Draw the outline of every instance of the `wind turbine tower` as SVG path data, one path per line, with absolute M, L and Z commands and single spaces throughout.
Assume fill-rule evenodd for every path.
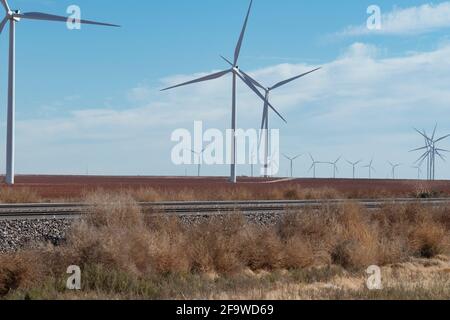
M 71 19 L 68 17 L 38 12 L 31 12 L 23 13 L 19 10 L 11 10 L 11 9 L 7 0 L 0 0 L 1 4 L 5 10 L 6 14 L 5 18 L 0 22 L 0 34 L 2 33 L 7 23 L 9 22 L 9 60 L 8 81 L 7 126 L 6 171 L 6 183 L 9 185 L 14 185 L 15 181 L 15 124 L 16 102 L 15 84 L 16 80 L 16 32 L 16 23 L 22 20 L 32 20 L 58 22 L 63 22 L 65 23 Z M 120 27 L 117 25 L 86 20 L 79 20 L 75 22 L 82 24 L 99 25 L 113 27 Z

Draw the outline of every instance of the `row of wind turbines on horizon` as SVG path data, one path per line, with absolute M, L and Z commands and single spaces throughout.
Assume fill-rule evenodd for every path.
M 413 164 L 410 168 L 417 170 L 417 179 L 422 180 L 423 167 L 426 163 L 427 175 L 427 180 L 433 181 L 436 180 L 436 159 L 437 157 L 446 163 L 446 158 L 445 153 L 449 153 L 450 151 L 439 147 L 438 143 L 442 142 L 450 137 L 450 133 L 441 137 L 436 137 L 438 125 L 436 125 L 431 136 L 427 134 L 426 130 L 413 129 L 425 140 L 425 146 L 409 151 L 414 152 L 423 151 L 424 153 Z M 339 171 L 338 164 L 342 159 L 342 155 L 333 162 L 327 161 L 316 161 L 314 157 L 310 154 L 312 164 L 308 172 L 313 172 L 313 178 L 317 178 L 316 171 L 318 165 L 322 165 L 331 166 L 333 170 L 333 178 L 336 179 Z M 348 160 L 345 161 L 352 167 L 352 179 L 357 179 L 357 172 L 358 168 L 364 168 L 368 170 L 367 178 L 372 179 L 376 170 L 374 166 L 374 157 L 368 164 L 358 167 L 363 161 L 362 159 L 355 162 Z M 393 179 L 397 179 L 397 169 L 405 164 L 399 163 L 394 163 L 388 160 L 388 163 L 391 168 L 390 177 Z M 300 158 L 302 154 L 293 157 L 283 154 L 283 157 L 290 163 L 290 177 L 294 178 L 293 166 L 294 168 L 294 161 Z
M 427 180 L 436 180 L 436 157 L 445 162 L 446 160 L 445 153 L 449 153 L 450 151 L 445 149 L 439 148 L 437 144 L 449 138 L 450 134 L 437 138 L 437 125 L 436 125 L 431 136 L 424 130 L 413 129 L 425 140 L 425 146 L 409 151 L 412 152 L 425 151 L 410 167 L 417 170 L 417 180 L 421 180 L 422 178 L 424 164 L 426 164 L 427 174 Z M 333 175 L 329 178 L 337 179 L 339 171 L 339 163 L 344 160 L 352 169 L 352 179 L 358 179 L 362 177 L 358 175 L 358 169 L 367 169 L 367 174 L 366 179 L 372 179 L 377 172 L 374 163 L 374 158 L 368 163 L 364 165 L 362 159 L 354 162 L 343 158 L 343 156 L 338 157 L 335 161 L 318 161 L 312 154 L 308 154 L 312 164 L 307 173 L 312 173 L 312 178 L 317 178 L 317 166 L 324 166 L 331 167 Z M 301 154 L 293 156 L 282 154 L 289 165 L 289 170 L 286 176 L 294 179 L 294 163 L 298 160 L 305 155 Z M 401 166 L 407 166 L 402 163 L 387 162 L 391 169 L 387 176 L 392 179 L 398 179 L 397 171 Z M 205 147 L 199 152 L 191 150 L 192 154 L 200 159 L 207 148 Z M 201 170 L 202 166 L 201 161 L 198 161 L 197 168 L 197 176 L 201 177 Z M 251 177 L 255 177 L 255 165 L 251 165 Z

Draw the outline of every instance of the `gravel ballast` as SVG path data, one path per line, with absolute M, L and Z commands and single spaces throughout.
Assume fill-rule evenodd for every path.
M 20 220 L 0 220 L 0 252 L 10 252 L 25 248 L 35 247 L 46 243 L 50 243 L 57 245 L 64 241 L 67 232 L 74 220 L 56 219 L 22 219 Z
M 66 238 L 67 232 L 76 220 L 72 219 L 61 219 L 49 218 L 47 219 L 29 219 L 7 220 L 0 220 L 0 253 L 11 252 L 27 248 L 33 248 L 48 243 L 55 245 L 60 245 L 64 243 Z M 244 215 L 250 223 L 262 225 L 274 224 L 283 216 L 279 214 L 267 213 L 260 213 Z M 180 215 L 179 217 L 183 223 L 190 225 L 194 225 L 214 216 L 221 217 L 221 215 L 215 215 L 211 216 L 203 215 Z

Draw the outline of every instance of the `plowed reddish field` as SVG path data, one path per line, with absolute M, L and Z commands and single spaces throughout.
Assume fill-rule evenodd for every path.
M 450 181 L 439 181 L 431 182 L 408 180 L 357 180 L 335 179 L 316 179 L 268 180 L 252 178 L 241 178 L 237 187 L 229 184 L 226 178 L 157 177 L 122 177 L 90 176 L 17 176 L 15 189 L 29 188 L 36 192 L 42 197 L 48 199 L 67 198 L 76 198 L 86 193 L 99 189 L 109 191 L 132 190 L 151 188 L 173 193 L 184 192 L 192 190 L 201 195 L 202 191 L 209 193 L 216 191 L 218 192 L 243 191 L 247 190 L 252 193 L 265 192 L 275 189 L 287 191 L 291 188 L 313 190 L 331 189 L 344 196 L 351 198 L 393 196 L 412 196 L 422 191 L 431 192 L 436 196 L 450 196 Z

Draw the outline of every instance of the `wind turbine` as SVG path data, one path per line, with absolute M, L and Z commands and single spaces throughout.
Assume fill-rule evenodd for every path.
M 433 134 L 431 137 L 428 136 L 425 130 L 422 132 L 416 129 L 414 130 L 417 132 L 425 139 L 425 146 L 411 151 L 412 152 L 423 150 L 427 150 L 425 152 L 416 162 L 420 167 L 426 159 L 427 163 L 427 180 L 435 180 L 436 172 L 436 155 L 440 157 L 445 162 L 445 157 L 442 153 L 450 151 L 443 149 L 437 147 L 437 143 L 438 143 L 450 137 L 450 134 L 437 139 L 436 138 L 437 124 L 434 129 Z
M 316 178 L 316 169 L 317 165 L 323 163 L 321 162 L 316 161 L 312 155 L 310 153 L 310 157 L 312 161 L 312 166 L 310 167 L 309 172 L 312 170 L 313 170 L 313 176 L 315 180 Z
M 374 159 L 372 159 L 369 164 L 363 167 L 363 168 L 367 168 L 369 173 L 369 179 L 372 179 L 372 172 L 376 172 L 375 168 L 373 166 Z
M 198 177 L 202 176 L 201 175 L 202 156 L 208 147 L 205 147 L 205 148 L 200 151 L 202 152 L 196 152 L 198 151 L 191 150 L 192 154 L 196 155 L 198 159 Z
M 357 178 L 356 177 L 356 169 L 357 165 L 361 163 L 363 161 L 361 160 L 360 160 L 356 162 L 352 162 L 348 160 L 347 159 L 347 163 L 348 163 L 352 166 L 353 170 L 353 179 Z
M 237 156 L 236 152 L 237 142 L 236 132 L 237 126 L 237 116 L 236 93 L 237 78 L 239 78 L 261 99 L 266 102 L 264 97 L 253 84 L 243 76 L 238 65 L 238 62 L 243 41 L 252 6 L 253 0 L 251 0 L 241 33 L 237 44 L 235 50 L 233 63 L 229 62 L 232 66 L 231 68 L 226 70 L 215 73 L 190 81 L 163 89 L 160 91 L 164 91 L 180 87 L 196 83 L 208 81 L 220 78 L 230 73 L 232 74 L 232 115 L 231 128 L 232 132 L 231 157 L 231 167 L 230 182 L 237 183 L 237 174 L 236 170 Z M 284 121 L 287 122 L 276 109 L 267 101 L 268 106 Z
M 417 180 L 420 180 L 421 179 L 422 171 L 422 167 L 420 166 L 412 166 L 412 168 L 417 170 L 418 175 L 417 176 Z
M 261 138 L 264 138 L 263 142 L 264 146 L 264 175 L 267 179 L 268 175 L 268 168 L 270 143 L 269 134 L 269 117 L 270 95 L 271 92 L 276 89 L 286 85 L 294 81 L 312 73 L 321 69 L 321 67 L 315 69 L 288 79 L 283 81 L 281 81 L 270 87 L 265 87 L 240 68 L 240 72 L 244 78 L 255 86 L 263 90 L 264 94 L 264 100 L 263 113 L 261 125 Z M 222 57 L 228 64 L 232 65 L 229 60 L 222 56 Z
M 396 178 L 396 174 L 395 176 L 396 170 L 397 168 L 401 166 L 401 164 L 393 164 L 393 163 L 389 161 L 388 164 L 389 162 L 389 164 L 392 168 L 392 179 L 395 180 Z
M 6 183 L 9 185 L 13 185 L 15 181 L 15 101 L 16 103 L 15 94 L 15 24 L 23 19 L 30 20 L 37 20 L 57 22 L 66 22 L 71 18 L 69 17 L 60 16 L 38 12 L 21 13 L 20 10 L 11 10 L 7 0 L 0 0 L 2 5 L 5 10 L 6 14 L 5 18 L 0 22 L 0 35 L 9 21 L 9 60 L 8 83 L 8 100 L 7 123 L 7 139 L 6 162 Z M 114 27 L 120 27 L 117 25 L 86 20 L 77 20 L 76 22 L 83 24 L 100 25 Z
M 332 165 L 333 167 L 333 177 L 335 180 L 338 172 L 339 172 L 337 164 L 341 159 L 343 157 L 339 157 L 335 162 L 329 162 L 328 164 Z
M 293 165 L 294 161 L 298 159 L 298 158 L 302 156 L 302 154 L 300 154 L 294 157 L 290 157 L 284 154 L 283 155 L 289 162 L 290 160 L 290 177 L 293 178 Z

